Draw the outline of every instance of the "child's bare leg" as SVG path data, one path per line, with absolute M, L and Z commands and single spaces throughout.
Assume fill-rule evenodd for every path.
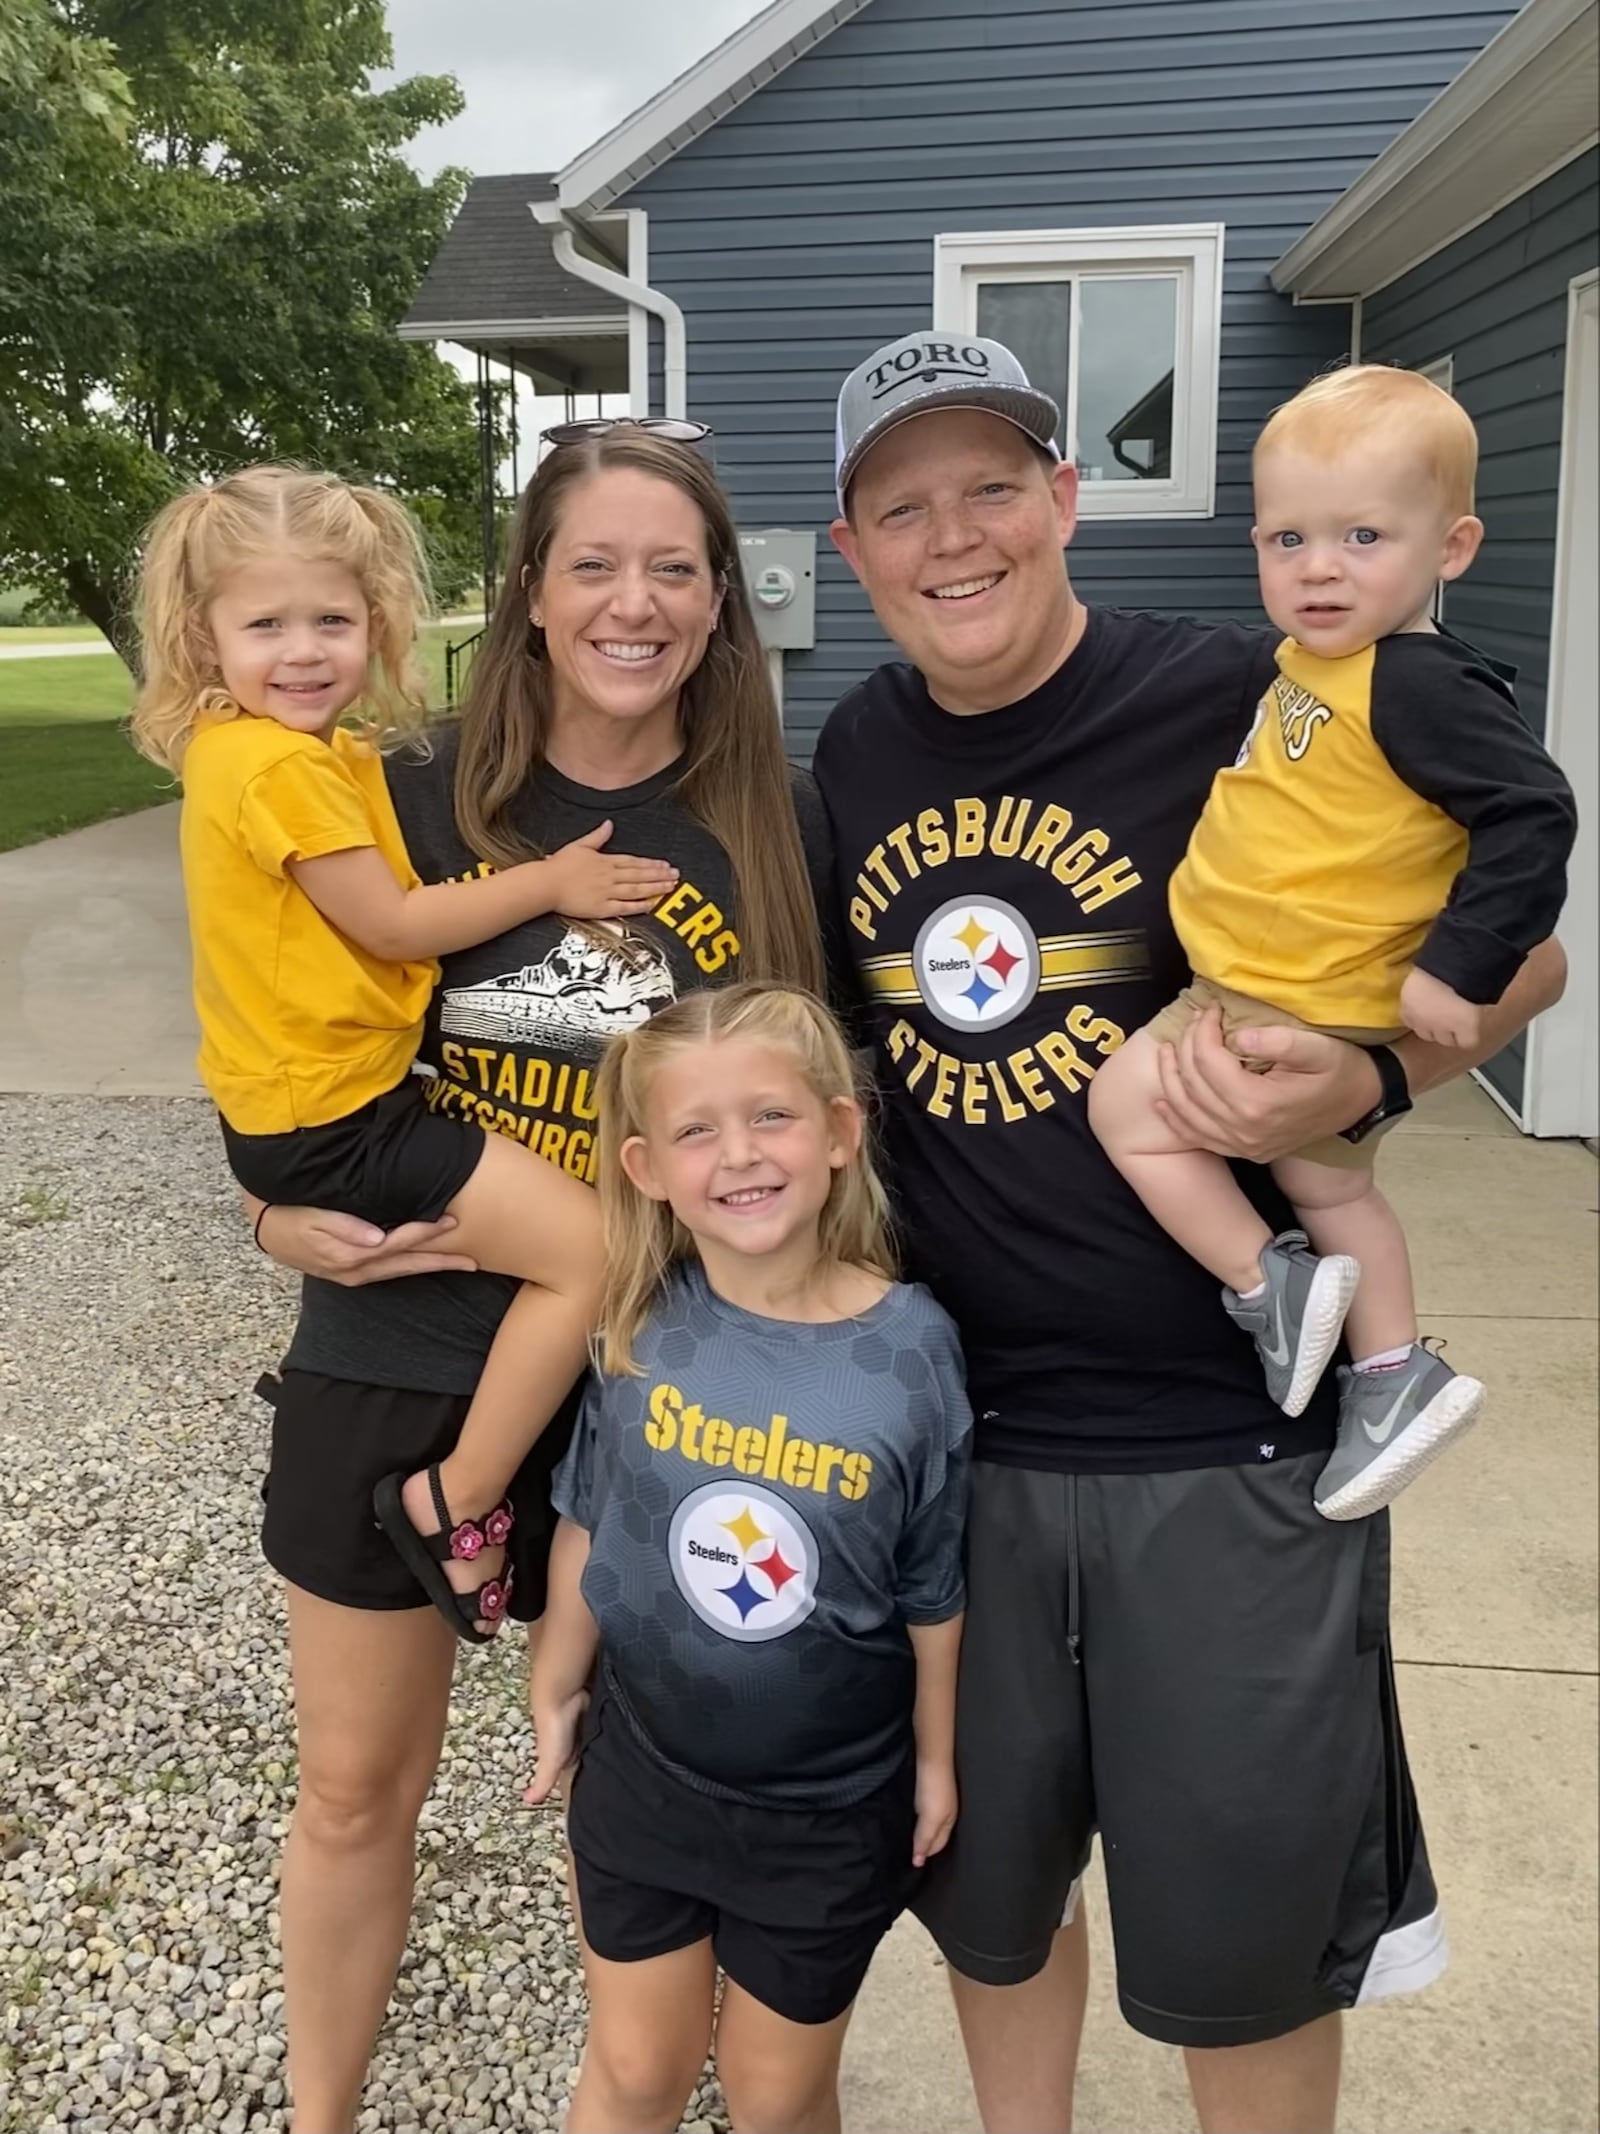
M 1352 1356 L 1361 1362 L 1389 1351 L 1408 1349 L 1418 1338 L 1411 1267 L 1403 1229 L 1391 1206 L 1375 1186 L 1372 1169 L 1326 1165 L 1295 1155 L 1272 1165 L 1274 1177 L 1292 1205 L 1317 1254 L 1346 1254 L 1360 1262 L 1361 1279 L 1346 1319 L 1345 1332 Z
M 673 2134 L 704 2066 L 710 2044 L 716 1968 L 710 1939 L 656 1958 L 623 1964 L 599 1958 L 584 1939 L 575 1877 L 569 1876 L 572 1907 L 577 1927 L 589 2004 L 589 2024 L 577 2083 L 565 2123 L 566 2134 Z
M 1099 1068 L 1089 1089 L 1090 1122 L 1107 1154 L 1166 1233 L 1222 1283 L 1242 1294 L 1255 1290 L 1262 1282 L 1260 1256 L 1273 1234 L 1239 1188 L 1223 1158 L 1186 1147 L 1154 1108 L 1160 1089 L 1157 1042 L 1147 1031 L 1138 1031 Z
M 440 1489 L 454 1519 L 478 1519 L 499 1503 L 519 1465 L 579 1376 L 599 1302 L 602 1260 L 598 1203 L 591 1189 L 503 1136 L 489 1135 L 479 1166 L 447 1211 L 457 1219 L 456 1248 L 487 1270 L 521 1277 L 525 1286 L 514 1298 L 493 1343 L 457 1445 L 439 1465 Z M 455 1590 L 468 1593 L 499 1574 L 506 1552 L 493 1546 L 469 1561 L 452 1560 L 442 1567 Z M 428 1477 L 419 1472 L 405 1482 L 401 1504 L 420 1534 L 437 1532 L 439 1520 Z
M 841 2123 L 838 2083 L 840 2058 L 851 2009 L 826 2024 L 804 2025 L 785 2019 L 729 1980 L 725 1984 L 715 2039 L 715 2060 L 736 2134 L 839 2134 Z

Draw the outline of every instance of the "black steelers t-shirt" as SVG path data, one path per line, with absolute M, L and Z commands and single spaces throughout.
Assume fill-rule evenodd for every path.
M 964 718 L 939 709 L 914 668 L 886 665 L 840 701 L 820 738 L 814 768 L 836 848 L 829 944 L 844 941 L 876 1043 L 889 1169 L 910 1267 L 955 1318 L 967 1359 L 979 1458 L 1051 1471 L 1157 1470 L 1277 1458 L 1331 1443 L 1333 1404 L 1327 1391 L 1295 1422 L 1269 1402 L 1253 1347 L 1224 1314 L 1216 1281 L 1165 1236 L 1103 1154 L 1088 1125 L 1086 1094 L 1100 1062 L 1180 991 L 1189 973 L 1168 916 L 1167 889 L 1218 769 L 1234 760 L 1275 670 L 1268 632 L 1096 608 L 1076 649 L 1048 682 L 1019 704 Z M 1266 1172 L 1241 1165 L 1238 1176 L 1275 1230 L 1293 1220 Z
M 629 920 L 614 951 L 556 915 L 541 916 L 489 942 L 444 958 L 417 1059 L 428 1071 L 427 1102 L 475 1128 L 506 1133 L 572 1174 L 592 1182 L 596 1167 L 596 1074 L 605 1043 L 686 993 L 739 977 L 740 947 L 732 870 L 723 848 L 676 793 L 679 765 L 635 786 L 610 792 L 579 786 L 546 765 L 514 811 L 517 828 L 536 848 L 551 853 L 612 819 L 610 850 L 669 861 L 681 880 L 650 914 Z M 285 1366 L 349 1380 L 421 1391 L 471 1395 L 516 1282 L 481 1273 L 406 1277 L 353 1289 L 308 1278 Z M 457 732 L 446 727 L 427 761 L 395 757 L 387 769 L 409 856 L 425 884 L 487 873 L 460 837 L 452 802 Z M 810 777 L 795 773 L 795 804 L 809 845 L 826 838 Z

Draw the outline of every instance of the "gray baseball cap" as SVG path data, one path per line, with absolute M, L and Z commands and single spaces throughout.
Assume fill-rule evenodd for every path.
M 1054 439 L 1061 413 L 1050 396 L 1032 386 L 1018 357 L 997 341 L 930 330 L 911 334 L 876 351 L 850 374 L 840 392 L 837 411 L 836 486 L 841 512 L 850 482 L 869 449 L 901 422 L 941 408 L 975 408 L 1011 422 L 1051 456 L 1060 458 Z

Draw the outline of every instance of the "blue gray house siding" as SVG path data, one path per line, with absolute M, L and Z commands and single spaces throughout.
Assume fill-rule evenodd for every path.
M 1223 221 L 1226 229 L 1217 509 L 1212 521 L 1089 522 L 1073 543 L 1074 577 L 1088 599 L 1211 616 L 1258 614 L 1249 532 L 1248 449 L 1269 410 L 1349 347 L 1346 306 L 1296 308 L 1269 289 L 1268 268 L 1516 11 L 1484 0 L 1350 0 L 1031 0 L 876 0 L 623 197 L 650 212 L 651 280 L 681 303 L 688 317 L 690 413 L 715 425 L 717 463 L 745 527 L 785 526 L 819 531 L 818 649 L 786 657 L 787 722 L 793 753 L 804 757 L 832 702 L 885 655 L 884 639 L 824 531 L 831 516 L 832 401 L 842 375 L 874 347 L 930 320 L 934 237 L 942 231 Z
M 1473 569 L 1444 594 L 1445 625 L 1518 670 L 1518 702 L 1535 731 L 1545 733 L 1570 280 L 1600 265 L 1600 151 L 1591 150 L 1372 298 L 1364 306 L 1363 355 L 1418 368 L 1451 356 L 1454 392 L 1477 425 L 1480 447 L 1478 506 L 1487 531 Z M 1485 1070 L 1514 1108 L 1522 1102 L 1526 1040 L 1522 1037 Z

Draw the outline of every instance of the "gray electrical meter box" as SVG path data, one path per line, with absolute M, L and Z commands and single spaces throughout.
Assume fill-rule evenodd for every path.
M 771 530 L 739 535 L 745 579 L 761 641 L 770 650 L 809 650 L 815 645 L 815 593 L 816 537 L 814 533 Z

